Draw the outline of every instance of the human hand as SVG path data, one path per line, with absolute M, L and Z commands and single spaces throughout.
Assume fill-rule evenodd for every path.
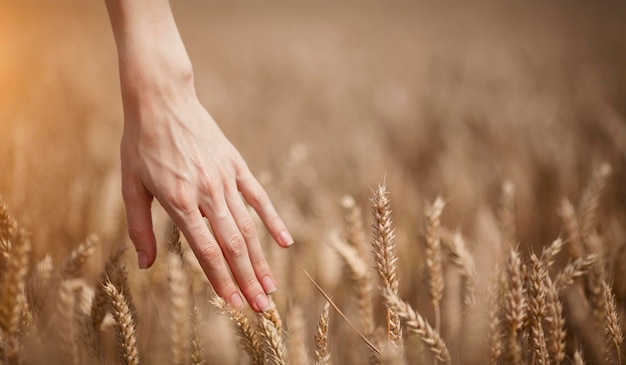
M 288 247 L 293 241 L 283 222 L 277 214 L 266 193 L 247 167 L 243 159 L 196 97 L 191 68 L 182 72 L 171 71 L 177 67 L 168 67 L 166 71 L 143 63 L 140 69 L 128 64 L 121 67 L 125 121 L 121 147 L 122 175 L 122 189 L 127 215 L 129 235 L 137 250 L 139 266 L 145 268 L 152 264 L 156 255 L 156 246 L 151 217 L 151 204 L 153 197 L 157 199 L 184 234 L 216 292 L 236 307 L 241 308 L 244 302 L 229 274 L 229 268 L 239 288 L 254 310 L 263 311 L 269 308 L 268 294 L 276 290 L 276 285 L 264 256 L 254 223 L 241 197 L 253 207 L 275 240 L 283 247 Z M 206 217 L 214 235 L 210 231 L 202 217 Z

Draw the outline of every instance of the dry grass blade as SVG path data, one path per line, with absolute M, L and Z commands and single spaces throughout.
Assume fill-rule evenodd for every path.
M 367 345 L 378 360 L 383 358 L 381 351 L 364 335 L 363 335 L 349 319 L 332 300 L 328 294 L 324 291 L 308 272 L 306 269 L 302 268 L 303 271 L 307 277 L 327 301 L 344 320 L 359 336 Z
M 392 226 L 390 203 L 384 182 L 374 191 L 374 195 L 371 199 L 372 214 L 374 218 L 372 244 L 373 252 L 377 270 L 385 287 L 388 287 L 394 294 L 398 294 L 397 261 L 396 248 L 394 240 L 395 236 L 394 230 Z M 387 320 L 389 338 L 391 342 L 400 347 L 402 343 L 401 325 L 398 317 L 392 313 L 388 313 Z
M 179 255 L 173 252 L 168 252 L 167 259 L 169 274 L 168 286 L 169 290 L 170 310 L 169 332 L 171 343 L 171 352 L 172 356 L 171 363 L 175 365 L 181 365 L 186 364 L 189 351 L 189 339 L 190 333 L 189 324 L 190 320 L 189 315 L 189 305 L 188 301 L 189 295 L 189 287 L 186 274 L 182 267 L 182 262 Z
M 604 281 L 602 283 L 602 287 L 605 300 L 604 300 L 606 308 L 605 309 L 606 314 L 604 326 L 607 348 L 609 352 L 608 356 L 607 363 L 616 363 L 621 364 L 621 348 L 624 338 L 622 326 L 615 303 L 615 299 L 611 291 L 611 287 Z
M 444 283 L 441 250 L 441 240 L 440 235 L 441 217 L 445 204 L 442 198 L 437 197 L 432 205 L 427 205 L 424 211 L 427 220 L 426 227 L 426 269 L 429 291 L 435 314 L 435 327 L 438 332 L 440 329 L 440 303 L 443 295 Z
M 138 365 L 140 361 L 136 335 L 135 321 L 127 298 L 124 293 L 119 291 L 109 280 L 103 287 L 106 294 L 107 294 L 111 304 L 113 317 L 115 321 L 115 326 L 120 360 L 126 365 Z
M 383 294 L 389 304 L 392 311 L 400 317 L 408 330 L 418 335 L 420 340 L 429 348 L 435 358 L 445 364 L 451 364 L 451 359 L 446 345 L 438 332 L 433 329 L 424 318 L 420 315 L 408 304 L 402 300 L 388 288 L 383 288 Z
M 521 329 L 524 323 L 526 316 L 526 295 L 522 273 L 522 264 L 518 253 L 516 249 L 511 249 L 506 265 L 506 289 L 503 305 L 503 312 L 505 324 L 505 331 L 507 340 L 506 349 L 506 353 L 507 362 L 511 364 L 520 364 L 522 359 L 521 353 L 521 349 L 518 338 L 518 333 Z
M 317 328 L 315 334 L 315 338 L 314 355 L 315 353 L 314 364 L 317 365 L 326 365 L 330 364 L 330 354 L 328 340 L 329 323 L 330 305 L 328 302 L 326 302 L 323 309 L 319 319 Z
M 242 346 L 251 359 L 253 364 L 258 365 L 263 364 L 264 356 L 261 340 L 261 336 L 251 325 L 250 321 L 247 316 L 240 311 L 233 307 L 222 298 L 218 296 L 214 296 L 210 303 L 224 315 L 228 316 L 236 326 L 237 330 Z

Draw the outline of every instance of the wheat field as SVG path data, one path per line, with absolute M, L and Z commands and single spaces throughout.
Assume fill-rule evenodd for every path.
M 0 339 L 0 364 L 622 364 L 626 358 L 623 339 L 626 311 L 626 67 L 626 8 L 619 4 L 483 2 L 467 3 L 252 1 L 172 1 L 174 13 L 194 65 L 196 84 L 201 100 L 261 180 L 297 242 L 286 251 L 274 244 L 259 224 L 268 259 L 278 285 L 271 310 L 261 315 L 232 308 L 214 294 L 185 240 L 156 202 L 153 208 L 159 251 L 154 267 L 139 271 L 126 231 L 119 172 L 119 142 L 122 120 L 114 42 L 103 3 L 65 0 L 53 3 L 7 0 L 0 14 Z

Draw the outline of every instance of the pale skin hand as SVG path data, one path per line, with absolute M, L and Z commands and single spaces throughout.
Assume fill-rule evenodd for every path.
M 239 309 L 244 305 L 239 288 L 254 311 L 263 311 L 269 308 L 267 295 L 277 288 L 262 250 L 255 227 L 242 198 L 254 208 L 273 237 L 284 248 L 294 243 L 291 236 L 272 205 L 265 191 L 254 177 L 236 149 L 227 139 L 196 96 L 191 65 L 173 18 L 168 0 L 106 0 L 118 50 L 125 123 L 121 145 L 122 189 L 126 210 L 130 237 L 137 251 L 139 267 L 146 268 L 152 264 L 156 256 L 156 243 L 152 225 L 151 202 L 156 198 L 185 235 L 216 293 Z M 202 217 L 206 217 L 213 231 L 213 236 Z M 228 268 L 236 281 L 231 279 Z

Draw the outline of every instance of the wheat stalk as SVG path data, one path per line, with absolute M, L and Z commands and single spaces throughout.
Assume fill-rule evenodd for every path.
M 408 330 L 418 335 L 420 340 L 428 347 L 436 359 L 445 364 L 451 364 L 451 358 L 447 346 L 437 331 L 430 326 L 427 321 L 408 304 L 401 299 L 388 288 L 383 288 L 383 294 L 392 312 L 400 317 Z
M 105 292 L 108 296 L 112 309 L 113 317 L 115 321 L 115 326 L 120 360 L 126 365 L 138 365 L 140 361 L 139 353 L 137 343 L 135 323 L 129 300 L 124 293 L 120 291 L 108 280 L 103 287 Z
M 170 222 L 171 227 L 167 242 L 168 251 L 173 253 L 179 256 L 181 261 L 184 261 L 184 256 L 181 239 L 179 227 L 174 223 Z
M 394 294 L 398 295 L 397 261 L 394 229 L 392 227 L 390 203 L 386 186 L 383 182 L 378 188 L 371 199 L 372 214 L 374 218 L 372 244 L 373 252 L 377 270 L 385 287 L 389 288 Z M 402 347 L 402 342 L 401 325 L 398 316 L 388 310 L 387 320 L 389 340 L 398 347 Z

